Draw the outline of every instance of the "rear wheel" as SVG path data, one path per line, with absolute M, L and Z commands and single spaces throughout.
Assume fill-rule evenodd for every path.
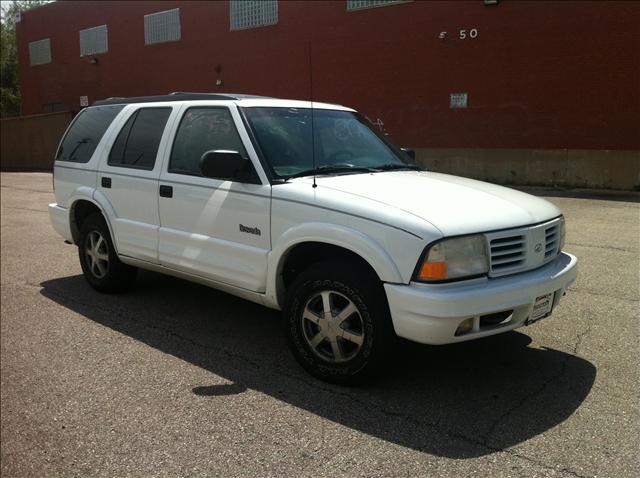
M 356 383 L 380 370 L 384 362 L 385 354 L 393 344 L 395 337 L 383 288 L 379 280 L 369 271 L 359 266 L 345 267 L 344 263 L 327 262 L 314 265 L 300 275 L 292 284 L 284 311 L 285 332 L 291 349 L 298 362 L 311 374 L 325 381 L 342 384 Z
M 81 226 L 80 230 L 78 250 L 81 266 L 85 277 L 91 286 L 98 291 L 107 293 L 124 291 L 131 287 L 136 277 L 137 269 L 121 262 L 116 254 L 107 224 L 101 214 L 95 213 L 87 217 Z

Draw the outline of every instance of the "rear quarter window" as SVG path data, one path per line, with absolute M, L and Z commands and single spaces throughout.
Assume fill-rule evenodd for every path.
M 77 115 L 62 142 L 56 154 L 56 161 L 69 161 L 77 163 L 87 163 L 91 158 L 96 148 L 109 126 L 117 115 L 123 109 L 124 105 L 115 105 L 111 106 L 106 106 L 86 108 Z

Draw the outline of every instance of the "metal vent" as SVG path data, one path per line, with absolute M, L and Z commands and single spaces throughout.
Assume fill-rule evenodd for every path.
M 82 30 L 79 32 L 80 46 L 80 56 L 85 56 L 106 53 L 108 50 L 108 35 L 107 24 L 98 26 Z
M 491 273 L 502 273 L 519 268 L 524 264 L 526 257 L 526 239 L 525 235 L 520 234 L 506 237 L 497 238 L 490 241 L 491 261 Z
M 46 38 L 41 40 L 32 42 L 29 43 L 29 50 L 30 66 L 52 63 L 51 52 L 50 38 Z
M 561 226 L 561 217 L 541 224 L 508 230 L 494 232 L 485 234 L 489 245 L 490 255 L 490 267 L 489 276 L 496 277 L 534 269 L 540 267 L 554 259 L 559 253 Z
M 230 30 L 237 30 L 277 24 L 278 20 L 278 2 L 275 0 L 230 0 Z
M 180 17 L 180 8 L 149 14 L 144 16 L 145 45 L 168 42 L 177 41 L 181 39 Z
M 352 11 L 377 7 L 391 5 L 393 4 L 406 3 L 411 0 L 347 0 L 347 11 Z
M 551 258 L 558 254 L 559 250 L 558 250 L 560 242 L 559 232 L 559 228 L 558 223 L 554 225 L 546 228 L 545 231 L 545 259 Z

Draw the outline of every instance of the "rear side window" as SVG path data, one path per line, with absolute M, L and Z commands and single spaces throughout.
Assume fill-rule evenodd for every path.
M 79 113 L 73 122 L 69 130 L 63 140 L 56 154 L 56 160 L 63 161 L 71 161 L 79 163 L 87 163 L 91 158 L 102 137 L 107 129 L 119 112 L 123 109 L 124 105 L 116 105 L 114 106 L 107 106 L 86 108 Z
M 119 133 L 109 155 L 108 165 L 150 170 L 154 167 L 159 146 L 167 120 L 171 112 L 171 108 L 141 108 L 132 114 Z
M 238 152 L 246 158 L 246 153 L 230 112 L 227 108 L 213 107 L 193 107 L 186 111 L 180 123 L 174 142 L 169 164 L 169 172 L 201 176 L 200 159 L 205 152 L 213 150 L 229 150 Z

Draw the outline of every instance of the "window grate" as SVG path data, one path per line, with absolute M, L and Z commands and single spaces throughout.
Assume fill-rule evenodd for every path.
M 108 50 L 108 34 L 107 25 L 102 25 L 82 30 L 79 32 L 80 46 L 80 56 L 85 56 L 106 53 Z
M 278 2 L 275 0 L 230 0 L 230 30 L 237 30 L 257 27 L 277 24 L 278 20 Z
M 152 44 L 177 41 L 181 39 L 180 16 L 180 8 L 149 14 L 144 16 L 144 22 L 145 44 L 148 45 Z
M 51 51 L 51 46 L 49 37 L 44 39 L 40 40 L 29 43 L 29 51 L 30 65 L 33 66 L 38 65 L 47 64 L 52 62 Z
M 347 0 L 347 11 L 353 11 L 372 8 L 408 2 L 410 0 Z

